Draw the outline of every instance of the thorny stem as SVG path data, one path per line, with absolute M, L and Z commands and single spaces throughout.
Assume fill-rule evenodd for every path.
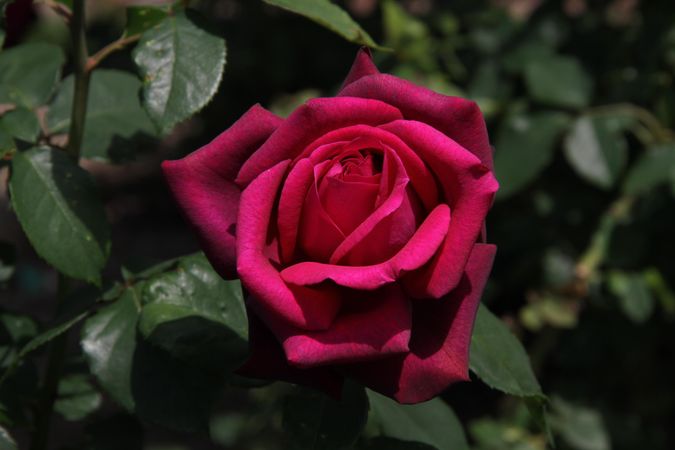
M 126 46 L 139 40 L 141 36 L 139 33 L 131 36 L 122 37 L 104 47 L 88 59 L 86 66 L 87 72 L 90 72 L 99 65 L 101 61 L 114 52 L 125 48 Z
M 68 146 L 66 151 L 76 162 L 79 158 L 85 125 L 89 83 L 89 73 L 86 68 L 88 60 L 85 30 L 85 0 L 74 0 L 72 16 L 70 23 L 71 36 L 74 55 L 74 67 L 75 85 Z M 68 333 L 64 333 L 52 341 L 49 348 L 45 376 L 40 392 L 36 413 L 35 428 L 30 448 L 32 450 L 45 450 L 49 443 L 50 428 L 54 405 L 58 392 L 58 386 L 66 351 Z M 57 312 L 61 308 L 68 291 L 69 280 L 65 275 L 59 274 L 59 280 L 57 298 Z
M 654 140 L 659 143 L 669 142 L 675 140 L 675 133 L 663 126 L 657 117 L 651 112 L 644 108 L 628 103 L 619 103 L 621 104 L 607 105 L 592 108 L 588 110 L 588 114 L 594 116 L 617 115 L 623 115 L 632 117 L 636 119 L 648 130 Z
M 75 76 L 75 85 L 67 152 L 73 159 L 78 160 L 80 153 L 84 132 L 89 86 L 89 72 L 87 69 L 87 64 L 88 58 L 85 31 L 85 0 L 74 0 L 73 7 L 73 14 L 71 24 L 71 36 L 74 54 Z
M 635 197 L 631 196 L 622 196 L 611 204 L 607 212 L 603 215 L 599 226 L 592 237 L 589 247 L 582 256 L 576 267 L 576 275 L 580 281 L 587 282 L 606 258 L 612 233 L 618 224 L 620 224 L 629 214 L 635 202 Z
M 32 439 L 30 450 L 46 450 L 48 445 L 51 421 L 54 405 L 58 392 L 58 385 L 66 351 L 68 333 L 64 333 L 52 341 L 49 347 L 45 379 L 40 391 L 36 413 L 36 417 L 35 432 Z M 68 280 L 66 276 L 59 274 L 59 282 L 57 298 L 57 315 L 59 308 L 63 305 L 64 299 L 68 291 Z

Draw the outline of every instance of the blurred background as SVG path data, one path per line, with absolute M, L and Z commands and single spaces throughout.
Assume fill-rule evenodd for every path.
M 373 54 L 380 69 L 443 93 L 471 98 L 480 104 L 488 125 L 501 189 L 488 219 L 488 240 L 499 246 L 494 271 L 483 299 L 524 342 L 545 393 L 551 397 L 550 424 L 560 450 L 675 449 L 675 238 L 675 2 L 671 0 L 350 0 L 339 3 L 380 43 L 395 50 Z M 172 201 L 158 168 L 161 160 L 181 157 L 214 138 L 256 102 L 283 116 L 307 98 L 334 95 L 349 68 L 358 48 L 310 21 L 251 0 L 190 1 L 215 23 L 228 42 L 227 66 L 218 94 L 198 116 L 185 122 L 162 141 L 148 137 L 120 144 L 118 164 L 85 161 L 101 188 L 113 230 L 113 248 L 106 275 L 118 280 L 121 267 L 133 269 L 198 250 L 198 244 Z M 109 448 L 184 449 L 278 449 L 279 422 L 278 387 L 224 393 L 210 427 L 213 438 L 173 434 L 125 416 L 89 379 L 64 392 L 62 402 L 76 402 L 78 415 L 65 406 L 56 426 L 62 448 L 86 448 L 93 433 L 130 438 Z M 23 339 L 38 322 L 52 319 L 56 274 L 33 253 L 11 211 L 6 190 L 7 168 L 0 166 L 0 342 Z M 476 381 L 452 386 L 444 395 L 464 424 L 476 450 L 546 448 L 545 434 L 532 422 L 524 405 Z M 6 47 L 29 41 L 59 42 L 70 53 L 67 29 L 49 7 L 19 1 L 9 6 Z M 93 52 L 119 37 L 125 23 L 124 6 L 132 1 L 97 0 L 88 3 L 89 44 Z M 28 368 L 18 384 L 2 386 L 16 396 L 35 388 L 37 368 Z M 101 67 L 133 69 L 130 49 L 112 54 Z M 83 363 L 76 357 L 67 364 L 76 381 Z

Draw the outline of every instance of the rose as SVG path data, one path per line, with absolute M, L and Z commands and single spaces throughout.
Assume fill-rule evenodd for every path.
M 484 243 L 484 220 L 498 186 L 492 172 L 492 155 L 483 118 L 475 103 L 459 98 L 444 96 L 395 77 L 377 72 L 366 49 L 360 51 L 338 97 L 311 99 L 284 120 L 256 105 L 213 141 L 180 161 L 164 161 L 163 168 L 175 198 L 199 235 L 205 253 L 217 271 L 225 278 L 240 277 L 247 294 L 251 353 L 240 373 L 253 377 L 286 380 L 338 393 L 344 377 L 354 378 L 369 387 L 407 404 L 431 399 L 453 382 L 468 379 L 468 354 L 471 334 L 478 303 L 492 265 L 495 247 Z

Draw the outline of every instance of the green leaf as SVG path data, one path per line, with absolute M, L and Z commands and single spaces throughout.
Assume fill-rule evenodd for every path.
M 0 126 L 0 161 L 8 154 L 16 149 L 15 143 L 11 135 Z
M 15 138 L 31 143 L 35 143 L 37 141 L 40 131 L 40 125 L 36 116 L 32 111 L 24 108 L 17 108 L 4 114 L 0 119 L 0 127 L 10 135 Z
M 283 428 L 289 435 L 290 448 L 300 450 L 339 450 L 348 448 L 355 443 L 359 435 L 365 426 L 368 415 L 368 399 L 363 387 L 348 381 L 344 386 L 341 400 L 337 401 L 320 392 L 303 388 L 297 388 L 286 400 L 284 404 L 283 421 Z
M 164 20 L 143 34 L 133 53 L 134 61 L 139 68 L 145 81 L 143 96 L 144 105 L 150 116 L 162 133 L 168 133 L 176 124 L 202 109 L 216 93 L 224 71 L 226 55 L 225 40 L 206 31 L 193 14 L 187 15 L 183 10 L 164 19 Z
M 592 91 L 592 81 L 579 62 L 574 58 L 562 56 L 553 56 L 546 58 L 535 58 L 525 66 L 525 84 L 532 99 L 547 105 L 578 109 L 587 106 L 590 102 Z
M 38 331 L 37 325 L 33 319 L 28 316 L 6 313 L 0 315 L 0 324 L 2 325 L 2 329 L 9 339 L 10 342 L 17 345 L 22 345 L 36 335 Z
M 571 404 L 559 398 L 554 398 L 552 403 L 553 409 L 550 421 L 552 427 L 571 448 L 578 450 L 609 450 L 611 446 L 608 432 L 605 427 L 602 417 L 597 411 L 586 407 Z
M 61 67 L 64 63 L 65 59 L 63 52 L 59 46 L 43 43 L 29 43 L 0 52 L 0 103 L 12 103 L 32 109 L 38 106 L 46 104 L 53 92 L 61 76 Z
M 167 7 L 149 7 L 128 7 L 126 10 L 126 17 L 125 36 L 131 36 L 145 32 L 159 23 L 167 17 Z
M 366 32 L 342 9 L 328 0 L 264 0 L 266 3 L 303 16 L 325 27 L 338 34 L 349 41 L 355 43 L 373 48 L 380 48 Z
M 565 139 L 564 146 L 565 155 L 568 161 L 579 175 L 591 183 L 603 189 L 611 189 L 627 163 L 627 143 L 622 133 L 623 128 L 628 124 L 620 117 L 606 117 L 581 117 L 574 124 Z
M 222 382 L 219 376 L 186 364 L 172 357 L 167 353 L 143 340 L 137 333 L 137 325 L 141 310 L 140 295 L 144 281 L 135 286 L 126 288 L 119 298 L 105 307 L 85 322 L 82 333 L 82 347 L 91 371 L 105 389 L 117 402 L 143 419 L 171 428 L 184 431 L 206 431 L 212 403 Z
M 75 164 L 64 152 L 44 147 L 40 147 L 17 153 L 13 158 L 10 185 L 12 204 L 24 231 L 38 254 L 63 273 L 71 277 L 99 284 L 101 271 L 107 259 L 110 245 L 110 231 L 102 204 L 96 194 L 96 188 L 88 173 Z
M 88 314 L 88 312 L 83 312 L 57 325 L 50 328 L 31 339 L 21 350 L 19 353 L 19 358 L 23 358 L 33 351 L 46 344 L 70 329 L 85 318 Z
M 13 245 L 3 241 L 0 241 L 0 285 L 10 279 L 14 273 L 15 269 L 16 253 Z
M 135 405 L 132 393 L 131 378 L 133 357 L 136 347 L 136 325 L 140 311 L 140 304 L 139 295 L 133 287 L 125 290 L 119 299 L 103 308 L 86 321 L 82 329 L 81 345 L 91 371 L 114 400 L 132 412 Z
M 241 365 L 248 352 L 247 338 L 248 334 L 246 315 L 241 288 L 239 281 L 224 281 L 213 269 L 202 253 L 180 259 L 175 269 L 150 278 L 145 285 L 142 294 L 143 309 L 140 316 L 139 329 L 146 339 L 178 358 L 205 367 L 217 366 L 222 369 L 231 370 Z M 214 358 L 214 353 L 221 356 Z
M 0 426 L 0 450 L 17 450 L 17 444 L 9 433 L 5 428 Z
M 135 76 L 121 71 L 100 69 L 93 72 L 90 80 L 85 127 L 81 156 L 85 158 L 116 162 L 132 159 L 137 152 L 141 151 L 156 134 L 154 127 L 147 114 L 142 107 L 139 98 L 141 83 Z M 70 126 L 70 117 L 72 106 L 74 79 L 72 75 L 65 79 L 47 115 L 47 125 L 52 133 L 67 133 Z
M 497 389 L 508 394 L 524 397 L 535 397 L 544 398 L 539 384 L 532 370 L 528 356 L 520 342 L 508 329 L 501 320 L 492 314 L 486 307 L 481 304 L 478 310 L 473 332 L 470 355 L 470 367 L 473 372 L 490 387 Z
M 638 195 L 646 193 L 660 185 L 668 183 L 670 180 L 675 179 L 675 145 L 662 145 L 649 149 L 643 153 L 629 171 L 623 186 L 623 190 L 628 194 L 633 194 Z
M 59 382 L 58 389 L 58 397 L 54 405 L 54 410 L 64 417 L 67 421 L 78 421 L 83 419 L 98 409 L 102 402 L 102 396 L 92 385 L 88 380 L 87 376 L 83 374 L 72 374 L 62 378 Z
M 5 40 L 6 34 L 5 30 L 1 27 L 0 28 L 0 50 L 2 49 Z
M 238 412 L 229 412 L 227 413 L 217 414 L 211 417 L 209 429 L 210 438 L 213 443 L 226 448 L 231 448 L 235 446 L 240 438 L 244 437 L 247 431 L 246 428 L 251 421 L 249 415 Z
M 620 307 L 623 312 L 628 318 L 637 323 L 643 323 L 647 321 L 653 313 L 655 302 L 646 279 L 642 274 L 631 274 L 619 271 L 611 271 L 608 275 L 608 285 L 611 292 L 618 298 Z
M 385 437 L 377 437 L 367 441 L 362 445 L 358 447 L 361 450 L 438 450 L 434 447 L 420 442 L 408 441 Z
M 650 289 L 658 300 L 665 313 L 672 317 L 675 313 L 675 294 L 669 285 L 662 273 L 657 268 L 648 268 L 644 274 L 644 278 Z
M 554 156 L 559 136 L 567 125 L 569 121 L 568 116 L 562 113 L 554 112 L 542 112 L 527 115 L 521 114 L 515 114 L 506 118 L 501 127 L 497 136 L 495 156 L 495 167 L 496 177 L 500 183 L 500 188 L 497 194 L 497 199 L 503 199 L 515 194 L 537 178 L 540 174 L 551 162 Z
M 404 440 L 410 440 L 432 446 L 439 450 L 468 450 L 468 444 L 461 424 L 450 407 L 439 398 L 422 403 L 411 405 L 402 405 L 386 397 L 369 390 L 368 395 L 374 418 L 383 436 Z

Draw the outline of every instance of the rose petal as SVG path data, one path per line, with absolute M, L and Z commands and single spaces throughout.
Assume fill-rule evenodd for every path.
M 402 274 L 415 270 L 427 263 L 437 251 L 446 236 L 450 219 L 450 211 L 447 205 L 440 204 L 432 211 L 406 245 L 393 257 L 384 263 L 368 266 L 340 266 L 310 262 L 303 262 L 290 266 L 281 272 L 282 278 L 288 283 L 307 286 L 321 283 L 330 280 L 341 286 L 361 290 L 372 290 L 399 279 Z
M 226 278 L 236 278 L 236 263 L 235 232 L 240 190 L 232 181 L 243 162 L 265 141 L 281 122 L 280 118 L 256 104 L 228 129 L 206 145 L 182 159 L 174 161 L 163 161 L 162 168 L 173 195 L 190 222 L 196 230 L 206 255 L 219 274 Z
M 315 186 L 314 166 L 309 159 L 304 159 L 297 162 L 290 172 L 282 189 L 279 204 L 277 220 L 278 227 L 282 261 L 291 261 L 295 252 L 298 233 L 303 227 L 307 229 L 300 234 L 304 237 L 305 242 L 314 243 L 322 246 L 326 254 L 325 259 L 329 258 L 331 253 L 344 238 L 342 233 L 321 208 Z M 310 209 L 315 213 L 310 215 L 306 214 L 303 221 L 303 212 L 305 208 Z M 324 236 L 317 240 L 312 238 L 315 233 L 320 233 Z M 321 249 L 316 249 L 316 253 L 322 254 Z
M 307 368 L 336 363 L 347 363 L 381 358 L 408 351 L 411 324 L 410 303 L 400 287 L 396 285 L 390 285 L 371 293 L 355 292 L 350 294 L 352 310 L 340 314 L 328 330 L 313 332 L 299 332 L 289 329 L 275 332 L 282 340 L 282 344 L 289 362 L 293 367 Z
M 439 394 L 451 384 L 455 382 L 468 380 L 469 352 L 473 325 L 480 298 L 491 269 L 496 247 L 488 244 L 476 244 L 471 254 L 462 280 L 455 290 L 439 302 L 422 301 L 413 303 L 413 323 L 411 340 L 409 344 L 410 352 L 404 356 L 388 358 L 382 361 L 342 367 L 345 375 L 354 377 L 370 388 L 383 394 L 394 398 L 401 403 L 416 403 L 428 400 Z
M 319 330 L 328 328 L 338 312 L 341 300 L 329 290 L 321 289 L 303 288 L 295 294 L 283 281 L 279 273 L 264 253 L 271 213 L 283 178 L 290 161 L 284 161 L 259 175 L 242 193 L 238 219 L 237 252 L 237 268 L 243 285 L 251 294 L 250 305 L 263 320 L 269 324 L 280 318 L 293 326 L 308 330 Z
M 370 215 L 374 209 L 376 200 L 378 193 L 378 184 L 349 181 L 335 177 L 324 177 L 320 186 L 319 195 L 322 204 L 326 212 L 333 220 L 343 234 L 348 235 Z
M 349 144 L 370 142 L 375 148 L 383 148 L 383 145 L 388 147 L 396 153 L 402 162 L 408 177 L 416 192 L 422 201 L 426 209 L 430 212 L 438 203 L 438 191 L 435 178 L 423 160 L 403 141 L 395 135 L 381 128 L 364 125 L 355 125 L 327 133 L 306 147 L 301 154 L 296 157 L 295 161 L 308 157 L 316 163 L 322 161 L 335 155 L 340 147 L 331 145 L 335 142 Z
M 268 380 L 279 380 L 309 386 L 322 390 L 335 398 L 339 398 L 343 382 L 343 377 L 330 368 L 314 368 L 305 370 L 290 366 L 287 361 L 281 345 L 261 320 L 257 318 L 253 312 L 248 310 L 249 324 L 249 356 L 246 362 L 235 372 L 243 376 Z
M 351 68 L 341 88 L 342 89 L 357 80 L 365 76 L 370 75 L 379 74 L 379 71 L 372 61 L 372 56 L 370 50 L 366 47 L 362 47 L 358 52 Z
M 445 295 L 456 286 L 462 275 L 465 264 L 478 237 L 498 186 L 493 174 L 472 154 L 443 134 L 428 125 L 419 122 L 402 120 L 386 124 L 383 128 L 397 135 L 403 140 L 414 144 L 418 153 L 430 166 L 439 180 L 443 180 L 444 193 L 452 211 L 452 219 L 446 239 L 441 250 L 425 269 L 408 275 L 406 279 L 409 293 L 417 297 L 428 297 L 439 298 Z
M 318 191 L 317 182 L 330 167 L 332 163 L 331 161 L 325 161 L 321 164 L 314 166 L 313 171 L 314 176 L 313 183 L 308 190 L 303 207 L 298 236 L 299 240 L 299 247 L 305 254 L 310 259 L 318 261 L 327 261 L 334 250 L 344 239 L 344 235 L 338 226 L 328 214 L 325 210 L 320 200 Z
M 409 181 L 399 157 L 392 151 L 385 151 L 385 166 L 390 164 L 396 167 L 390 171 L 394 174 L 390 177 L 383 173 L 382 180 L 392 179 L 393 185 L 388 195 L 373 212 L 347 236 L 334 251 L 329 260 L 329 264 L 360 265 L 366 265 L 386 260 L 403 246 L 413 234 L 416 228 L 416 218 L 406 189 Z M 371 236 L 378 236 L 374 239 L 366 239 Z
M 463 98 L 446 96 L 416 85 L 408 81 L 386 74 L 377 74 L 362 77 L 346 86 L 338 95 L 350 97 L 359 97 L 380 100 L 396 107 L 402 112 L 406 119 L 415 120 L 428 124 L 445 134 L 476 155 L 484 165 L 492 170 L 493 166 L 492 149 L 490 145 L 483 115 L 475 102 Z
M 319 98 L 308 101 L 293 112 L 277 129 L 270 137 L 244 164 L 237 175 L 236 182 L 239 186 L 244 186 L 265 170 L 281 161 L 297 156 L 306 146 L 331 130 L 337 129 L 356 124 L 378 125 L 402 118 L 401 113 L 395 108 L 381 101 L 359 98 L 343 97 L 337 98 Z

